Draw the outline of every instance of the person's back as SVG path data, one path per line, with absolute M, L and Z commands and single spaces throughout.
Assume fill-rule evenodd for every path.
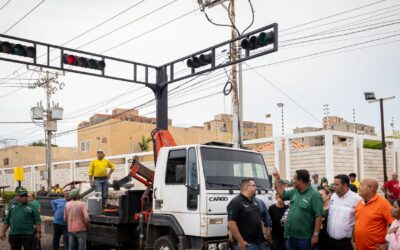
M 64 220 L 64 211 L 66 204 L 66 199 L 64 198 L 59 198 L 61 199 L 56 199 L 51 201 L 51 205 L 54 212 L 53 219 L 53 224 L 66 225 L 66 224 Z
M 89 220 L 88 214 L 87 212 L 85 203 L 79 200 L 72 200 L 67 203 L 64 213 L 64 218 L 68 226 L 68 232 L 80 232 L 87 231 L 87 224 Z

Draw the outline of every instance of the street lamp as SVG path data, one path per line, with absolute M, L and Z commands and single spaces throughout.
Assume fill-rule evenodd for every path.
M 383 164 L 384 178 L 384 182 L 386 183 L 388 179 L 387 175 L 386 156 L 386 144 L 385 139 L 384 120 L 384 116 L 383 101 L 390 100 L 395 98 L 395 96 L 388 97 L 384 98 L 379 98 L 377 99 L 374 92 L 364 92 L 365 100 L 369 102 L 370 103 L 379 102 L 380 104 L 381 127 L 382 149 Z
M 281 125 L 282 129 L 282 137 L 284 137 L 284 113 L 283 106 L 284 108 L 284 103 L 277 103 L 278 108 L 281 108 L 281 119 L 282 127 Z

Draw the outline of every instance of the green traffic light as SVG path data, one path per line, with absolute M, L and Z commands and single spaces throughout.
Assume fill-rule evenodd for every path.
M 260 45 L 264 46 L 269 44 L 273 42 L 273 32 L 265 33 L 266 32 L 261 32 L 258 37 L 257 40 Z
M 23 45 L 17 44 L 13 46 L 12 53 L 13 54 L 21 56 L 24 56 L 26 52 L 25 53 L 25 49 Z

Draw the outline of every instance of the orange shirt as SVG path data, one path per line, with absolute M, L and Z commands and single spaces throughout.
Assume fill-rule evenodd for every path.
M 377 244 L 385 243 L 385 237 L 387 233 L 388 228 L 388 224 L 392 223 L 394 219 L 391 215 L 391 206 L 389 202 L 384 198 L 379 195 L 375 195 L 366 205 L 363 199 L 360 200 L 356 207 L 355 214 L 356 218 L 355 227 L 355 240 L 356 246 L 358 250 L 377 250 Z

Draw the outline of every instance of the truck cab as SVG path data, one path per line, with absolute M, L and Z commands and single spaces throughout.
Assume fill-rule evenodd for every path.
M 200 249 L 219 250 L 228 249 L 227 207 L 230 201 L 240 193 L 240 185 L 243 178 L 255 178 L 259 190 L 257 197 L 265 201 L 271 198 L 271 184 L 263 158 L 261 154 L 253 151 L 208 145 L 187 145 L 185 146 L 167 147 L 161 148 L 156 164 L 153 187 L 152 215 L 149 220 L 149 229 L 146 237 L 147 247 L 155 249 Z

